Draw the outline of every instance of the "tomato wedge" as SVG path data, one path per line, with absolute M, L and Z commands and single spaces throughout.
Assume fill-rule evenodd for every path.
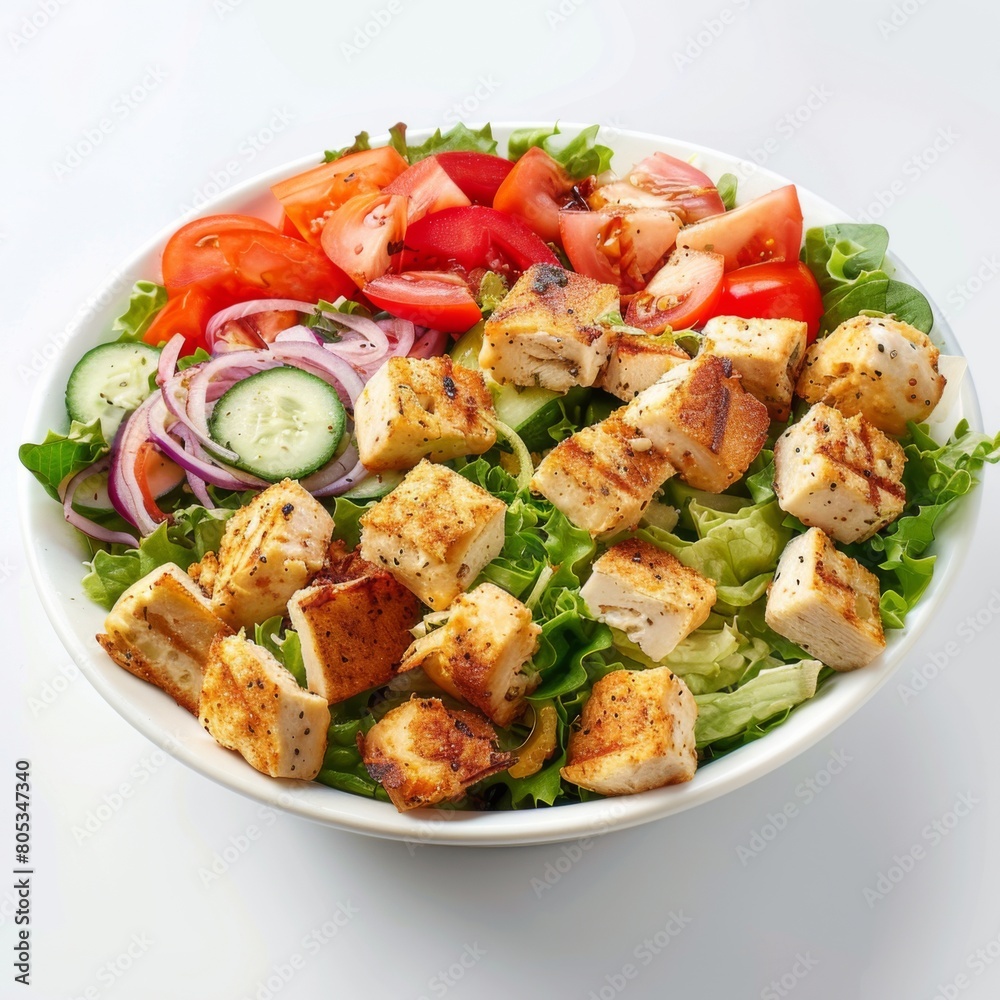
M 407 225 L 407 197 L 398 194 L 370 193 L 353 198 L 334 211 L 325 224 L 322 234 L 322 248 L 329 258 L 361 288 L 368 282 L 384 274 L 393 265 L 393 258 L 401 249 Z
M 381 147 L 349 154 L 329 163 L 324 163 L 272 185 L 271 190 L 282 205 L 286 214 L 304 239 L 315 246 L 319 246 L 325 221 L 331 212 L 358 195 L 380 191 L 408 167 L 406 160 L 393 147 Z
M 218 252 L 218 239 L 221 235 L 235 231 L 248 231 L 275 234 L 279 232 L 273 225 L 253 216 L 229 214 L 202 217 L 184 225 L 173 234 L 165 245 L 161 258 L 161 270 L 163 282 L 168 289 L 182 288 L 214 275 L 225 265 L 223 255 Z
M 724 214 L 711 217 L 684 228 L 678 237 L 678 246 L 696 250 L 709 250 L 724 255 L 727 270 L 778 258 L 797 260 L 801 243 L 803 218 L 795 186 L 787 185 L 759 197 Z
M 660 208 L 625 209 L 617 211 L 608 207 L 599 211 L 562 210 L 559 214 L 560 233 L 563 246 L 574 270 L 600 281 L 617 285 L 622 291 L 629 292 L 644 288 L 648 278 L 658 267 L 674 244 L 680 228 L 680 220 L 671 212 Z
M 431 156 L 419 161 L 400 174 L 384 188 L 384 193 L 403 195 L 409 197 L 407 217 L 408 224 L 414 222 L 426 215 L 446 208 L 470 205 L 470 200 L 439 163 L 435 157 Z
M 464 280 L 452 272 L 410 271 L 399 274 L 385 274 L 366 284 L 362 291 L 376 306 L 413 323 L 449 333 L 464 333 L 482 319 L 481 311 Z
M 625 318 L 625 323 L 658 334 L 668 328 L 683 329 L 700 323 L 713 314 L 721 289 L 724 270 L 724 258 L 716 253 L 678 249 L 674 251 L 662 269 L 654 276 L 645 289 L 634 296 L 629 304 Z
M 714 315 L 730 315 L 745 318 L 787 318 L 806 322 L 808 342 L 812 342 L 817 336 L 823 311 L 822 295 L 818 283 L 809 268 L 800 261 L 779 261 L 775 260 L 732 270 L 724 275 L 720 295 L 714 306 Z
M 554 242 L 560 239 L 559 210 L 571 202 L 571 193 L 575 182 L 557 161 L 539 147 L 532 147 L 517 161 L 498 189 L 493 200 L 493 208 L 522 219 L 543 241 Z
M 471 201 L 480 204 L 491 206 L 497 191 L 514 166 L 513 162 L 502 157 L 490 154 L 470 151 L 450 151 L 436 154 L 437 160 L 451 178 Z
M 635 165 L 627 178 L 634 185 L 655 195 L 666 198 L 684 223 L 693 223 L 703 218 L 725 212 L 725 207 L 714 183 L 706 174 L 684 161 L 663 152 L 656 152 Z
M 547 263 L 559 266 L 559 261 L 550 248 L 520 220 L 503 212 L 482 205 L 443 210 L 424 217 L 407 230 L 403 258 L 403 269 L 453 270 L 456 265 L 467 274 L 477 268 L 485 268 L 514 278 L 534 263 Z
M 159 311 L 143 336 L 144 342 L 156 346 L 166 342 L 179 332 L 185 339 L 184 354 L 192 353 L 198 347 L 207 347 L 204 332 L 209 320 L 216 311 L 223 307 L 195 285 L 169 298 L 165 306 Z

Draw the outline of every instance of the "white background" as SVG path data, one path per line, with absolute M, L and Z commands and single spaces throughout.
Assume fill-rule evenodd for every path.
M 788 765 L 734 794 L 675 817 L 580 844 L 513 849 L 458 849 L 375 841 L 268 811 L 165 758 L 112 711 L 77 673 L 51 631 L 27 575 L 12 489 L 1 492 L 0 605 L 5 680 L 0 699 L 0 787 L 12 789 L 14 760 L 32 760 L 34 863 L 31 989 L 13 983 L 13 877 L 0 876 L 0 996 L 139 998 L 494 997 L 873 998 L 995 997 L 1000 994 L 1000 838 L 995 611 L 1000 610 L 998 475 L 987 472 L 982 520 L 965 572 L 892 682 L 840 729 Z M 3 283 L 3 453 L 12 466 L 23 413 L 46 357 L 90 293 L 118 263 L 197 199 L 273 166 L 403 120 L 415 127 L 466 120 L 566 119 L 662 133 L 760 160 L 850 212 L 885 222 L 895 251 L 920 277 L 950 318 L 975 375 L 988 428 L 1000 428 L 997 386 L 999 273 L 997 7 L 983 2 L 733 0 L 679 5 L 509 0 L 499 6 L 444 0 L 347 3 L 181 0 L 169 3 L 6 0 L 0 19 L 0 274 Z M 12 864 L 12 794 L 0 793 L 0 871 Z M 93 833 L 79 833 L 123 784 L 129 793 Z M 70 155 L 103 121 L 108 128 L 86 156 Z M 922 669 L 934 678 L 912 697 L 902 691 Z

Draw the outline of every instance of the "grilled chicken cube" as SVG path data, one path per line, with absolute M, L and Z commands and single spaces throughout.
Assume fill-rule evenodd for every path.
M 613 336 L 611 326 L 600 321 L 606 314 L 619 312 L 619 293 L 616 287 L 550 264 L 535 264 L 523 273 L 485 324 L 483 344 L 479 356 L 480 367 L 500 383 L 542 387 L 564 393 L 574 385 L 591 386 L 595 384 L 610 354 Z
M 296 482 L 286 479 L 265 489 L 227 521 L 218 554 L 218 566 L 212 594 L 212 607 L 216 614 L 234 628 L 249 627 L 272 616 L 284 613 L 287 602 L 294 592 L 304 587 L 324 563 L 334 526 L 333 519 L 323 506 Z
M 778 437 L 774 450 L 775 474 L 774 485 L 779 506 L 807 525 L 820 527 L 835 540 L 846 543 L 866 540 L 898 517 L 905 506 L 905 489 L 902 483 L 905 455 L 899 443 L 881 432 L 859 414 L 847 418 L 835 408 L 817 402 L 803 418 Z
M 619 332 L 614 341 L 609 360 L 597 384 L 611 394 L 627 402 L 640 392 L 655 383 L 661 376 L 681 362 L 690 360 L 690 356 L 667 337 L 653 336 L 637 332 Z
M 341 583 L 328 583 L 299 590 L 287 603 L 291 626 L 299 635 L 309 689 L 333 704 L 392 680 L 411 639 L 409 631 L 421 618 L 418 600 L 388 573 L 376 571 Z
M 652 386 L 640 392 L 625 410 L 624 419 L 652 442 L 653 448 L 665 455 L 676 468 L 681 478 L 696 488 L 716 493 L 723 491 L 743 475 L 764 444 L 770 423 L 766 406 L 744 390 L 728 359 L 702 353 L 693 360 L 679 364 L 664 375 Z
M 460 798 L 471 784 L 512 765 L 516 759 L 514 755 L 496 750 L 496 734 L 491 724 L 477 713 L 463 710 L 450 710 L 437 698 L 413 699 L 387 712 L 364 736 L 357 736 L 364 763 L 373 779 L 380 782 L 399 812 Z
M 210 600 L 213 592 L 215 579 L 218 572 L 219 565 L 217 555 L 213 552 L 209 551 L 198 561 L 189 565 L 187 569 L 187 574 L 198 586 L 204 596 Z
M 504 542 L 506 505 L 483 489 L 447 467 L 424 460 L 409 472 L 395 489 L 361 516 L 361 556 L 385 570 L 430 607 L 442 610 L 470 586 L 484 566 L 499 554 Z
M 706 621 L 716 600 L 715 583 L 683 563 L 670 553 L 639 539 L 628 539 L 611 547 L 594 562 L 591 575 L 581 590 L 581 596 L 592 614 L 610 627 L 621 631 L 653 662 L 660 662 L 688 635 Z
M 199 713 L 202 724 L 218 743 L 241 754 L 254 768 L 273 777 L 313 779 L 321 769 L 327 744 L 330 713 L 325 699 L 299 686 L 294 677 L 265 649 L 246 639 L 242 633 L 218 639 L 213 643 L 206 666 L 200 701 Z
M 707 322 L 703 330 L 704 337 L 701 350 L 707 353 L 729 358 L 735 371 L 741 376 L 743 388 L 766 405 L 772 419 L 786 421 L 790 415 L 794 386 L 806 353 L 807 323 L 791 319 L 745 319 L 733 316 L 717 316 Z
M 694 698 L 683 681 L 664 666 L 642 670 L 616 670 L 595 682 L 591 694 L 569 736 L 567 762 L 560 773 L 568 781 L 603 795 L 629 794 L 691 780 L 698 764 L 694 732 L 698 709 Z
M 483 583 L 468 594 L 460 595 L 447 610 L 448 620 L 413 642 L 400 667 L 400 671 L 421 667 L 434 683 L 448 693 L 479 709 L 493 722 L 502 727 L 509 726 L 523 711 L 527 694 L 537 685 L 537 679 L 523 670 L 537 651 L 541 627 L 533 623 L 531 611 L 512 595 L 490 583 Z
M 883 651 L 885 642 L 879 608 L 880 590 L 877 577 L 855 560 L 838 550 L 828 536 L 817 526 L 789 541 L 782 553 L 767 597 L 765 620 L 775 632 L 797 644 L 828 666 L 841 671 L 856 669 L 869 663 Z
M 456 365 L 445 355 L 426 359 L 395 357 L 389 359 L 366 384 L 355 404 L 355 423 L 360 460 L 371 472 L 410 468 L 424 457 L 436 461 L 485 452 L 496 443 L 494 402 L 481 372 Z
M 204 668 L 213 641 L 217 636 L 231 634 L 228 625 L 214 614 L 209 603 L 192 579 L 174 563 L 167 563 L 155 569 L 124 591 L 106 618 L 105 632 L 96 636 L 97 640 L 116 664 L 163 690 L 182 707 L 196 715 Z
M 676 470 L 662 454 L 653 450 L 648 439 L 624 420 L 622 408 L 597 424 L 585 428 L 560 442 L 549 452 L 536 469 L 531 482 L 531 489 L 542 494 L 575 524 L 598 538 L 636 525 L 658 489 Z
M 880 430 L 897 436 L 905 434 L 907 421 L 919 422 L 927 418 L 942 396 L 947 379 L 938 371 L 939 351 L 925 333 L 896 319 L 858 316 L 843 323 L 826 337 L 816 341 L 808 350 L 795 392 L 809 403 L 823 402 L 835 407 L 848 416 L 859 413 Z

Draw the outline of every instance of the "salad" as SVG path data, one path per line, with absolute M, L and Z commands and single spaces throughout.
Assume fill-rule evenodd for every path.
M 733 175 L 713 177 L 663 152 L 617 167 L 595 126 L 569 137 L 556 128 L 515 130 L 502 156 L 489 128 L 455 127 L 414 146 L 400 124 L 374 149 L 367 134 L 272 187 L 281 223 L 233 213 L 192 220 L 166 241 L 159 275 L 137 283 L 108 340 L 80 358 L 66 386 L 67 424 L 19 455 L 89 546 L 84 590 L 110 613 L 98 641 L 118 664 L 162 688 L 216 737 L 264 773 L 315 781 L 397 805 L 496 810 L 558 805 L 690 780 L 696 768 L 768 733 L 839 670 L 864 668 L 918 602 L 932 577 L 934 526 L 973 485 L 976 470 L 1000 458 L 1000 442 L 959 424 L 942 444 L 925 427 L 946 386 L 924 295 L 892 276 L 883 227 L 848 223 L 806 230 L 794 184 L 745 200 Z

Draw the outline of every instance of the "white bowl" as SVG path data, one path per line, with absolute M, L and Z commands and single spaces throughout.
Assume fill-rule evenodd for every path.
M 46 498 L 31 475 L 20 468 L 19 489 L 25 545 L 40 600 L 65 648 L 99 692 L 130 724 L 182 762 L 211 779 L 263 803 L 335 827 L 404 841 L 474 845 L 518 845 L 561 841 L 640 824 L 699 805 L 758 778 L 806 750 L 854 713 L 893 674 L 933 615 L 960 566 L 978 517 L 979 490 L 943 523 L 933 550 L 939 556 L 934 579 L 903 630 L 890 632 L 886 652 L 866 668 L 834 677 L 814 699 L 795 710 L 786 722 L 765 737 L 699 769 L 692 782 L 630 796 L 543 809 L 484 814 L 429 810 L 399 814 L 392 805 L 344 793 L 319 784 L 272 779 L 252 769 L 240 756 L 217 745 L 195 720 L 163 693 L 113 664 L 93 638 L 102 627 L 104 612 L 82 592 L 84 548 L 76 533 L 63 521 L 60 506 Z M 25 440 L 41 440 L 48 428 L 64 428 L 63 389 L 73 365 L 85 350 L 110 337 L 110 323 L 121 312 L 133 280 L 159 275 L 159 250 L 184 218 L 177 221 L 116 270 L 90 301 L 95 304 L 77 324 L 67 346 L 51 365 L 37 388 L 25 427 Z M 728 155 L 678 141 L 630 131 L 607 130 L 600 139 L 616 150 L 614 165 L 620 172 L 657 149 L 688 159 L 715 179 L 727 171 L 738 174 L 740 203 L 789 181 L 774 173 Z M 318 157 L 310 156 L 242 184 L 189 216 L 241 210 L 277 221 L 280 210 L 268 191 L 270 183 L 316 164 Z M 982 420 L 971 379 L 967 374 L 951 405 L 947 430 L 963 415 L 978 430 Z M 807 226 L 846 220 L 846 215 L 799 186 L 798 191 Z M 960 354 L 944 316 L 935 307 L 934 338 L 947 354 Z M 512 126 L 493 127 L 503 152 Z M 895 260 L 897 275 L 919 287 L 913 276 Z M 581 126 L 563 125 L 570 134 Z

